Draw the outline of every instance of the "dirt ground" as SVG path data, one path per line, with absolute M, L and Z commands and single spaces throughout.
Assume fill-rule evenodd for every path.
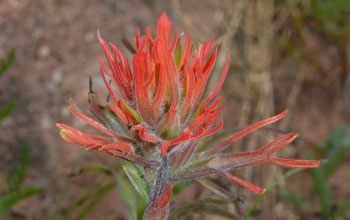
M 0 79 L 0 107 L 10 100 L 16 100 L 17 104 L 14 113 L 0 124 L 0 190 L 6 186 L 6 177 L 15 163 L 21 145 L 25 142 L 30 146 L 31 162 L 25 185 L 40 186 L 45 187 L 45 192 L 18 203 L 13 210 L 19 216 L 8 218 L 35 220 L 49 218 L 61 190 L 74 162 L 80 154 L 82 148 L 64 143 L 59 136 L 55 123 L 62 122 L 77 128 L 86 128 L 67 111 L 67 101 L 70 96 L 81 109 L 87 110 L 88 76 L 93 78 L 94 88 L 102 98 L 107 96 L 107 92 L 99 75 L 99 66 L 96 54 L 103 54 L 96 37 L 98 29 L 105 40 L 119 45 L 123 53 L 131 55 L 121 43 L 123 37 L 133 40 L 138 27 L 143 34 L 147 25 L 154 31 L 158 16 L 165 10 L 180 30 L 194 27 L 194 38 L 195 44 L 212 36 L 217 37 L 222 35 L 228 22 L 220 8 L 214 8 L 205 1 L 172 1 L 168 4 L 157 0 L 74 0 L 0 0 L 0 58 L 4 58 L 11 47 L 16 48 L 16 57 L 13 65 Z M 350 124 L 350 107 L 344 100 L 343 91 L 337 91 L 337 82 L 324 86 L 310 81 L 301 88 L 302 92 L 298 97 L 292 111 L 289 126 L 298 130 L 303 137 L 315 143 L 325 139 L 330 131 L 336 127 Z M 115 191 L 102 201 L 87 219 L 102 219 L 98 216 L 108 216 L 108 219 L 122 219 L 122 207 Z M 74 201 L 77 195 L 81 195 L 92 183 L 95 175 L 85 174 L 74 179 L 63 199 L 62 213 Z M 350 176 L 346 174 L 350 167 L 350 163 L 344 163 L 332 179 L 331 186 L 336 189 L 335 194 L 350 200 L 350 186 L 344 183 L 350 181 Z M 281 76 L 273 78 L 276 111 L 284 110 L 292 79 Z M 223 101 L 227 107 L 225 111 L 225 128 L 228 132 L 232 124 L 238 124 L 242 100 L 229 95 Z M 105 163 L 117 164 L 118 160 L 96 152 L 86 152 L 81 165 Z M 180 198 L 185 201 L 195 194 L 195 186 Z M 172 11 L 174 7 L 181 7 L 183 23 Z M 231 82 L 236 74 L 233 69 L 228 76 L 227 83 Z M 291 185 L 298 189 L 298 181 L 291 179 Z M 226 83 L 223 91 L 227 92 L 231 86 Z M 312 151 L 312 144 L 305 152 Z M 307 72 L 309 67 L 305 67 L 302 71 Z M 228 5 L 230 1 L 221 1 Z M 279 71 L 278 66 L 272 71 Z M 175 2 L 181 2 L 180 6 Z

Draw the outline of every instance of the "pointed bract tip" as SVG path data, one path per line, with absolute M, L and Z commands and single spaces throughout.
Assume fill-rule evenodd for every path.
M 164 20 L 169 20 L 170 21 L 166 12 L 164 10 L 159 19 L 160 21 L 161 19 Z
M 100 34 L 99 28 L 97 31 L 97 37 L 100 43 L 103 44 L 105 43 Z
M 170 34 L 170 27 L 172 23 L 169 18 L 167 14 L 165 13 L 167 12 L 163 12 L 161 16 L 159 17 L 158 22 L 158 29 L 161 25 L 162 26 L 168 27 L 167 28 Z
M 283 117 L 287 115 L 288 113 L 288 109 L 285 110 L 278 115 L 281 115 Z

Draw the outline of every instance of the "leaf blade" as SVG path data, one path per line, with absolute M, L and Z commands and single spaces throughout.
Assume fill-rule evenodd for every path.
M 13 99 L 12 101 L 11 101 L 6 105 L 0 109 L 0 122 L 4 119 L 12 112 L 15 107 L 16 103 Z

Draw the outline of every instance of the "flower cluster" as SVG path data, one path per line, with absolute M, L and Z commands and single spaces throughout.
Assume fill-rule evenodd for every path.
M 60 129 L 60 135 L 68 143 L 81 145 L 88 149 L 92 149 L 108 153 L 138 165 L 142 171 L 143 179 L 149 187 L 147 199 L 148 203 L 143 219 L 164 219 L 168 211 L 168 205 L 174 182 L 201 178 L 213 173 L 223 176 L 248 188 L 256 193 L 261 194 L 265 190 L 232 175 L 230 171 L 239 168 L 264 164 L 272 164 L 285 167 L 300 167 L 307 168 L 319 166 L 319 161 L 282 159 L 271 156 L 274 152 L 292 142 L 298 135 L 293 133 L 283 135 L 260 149 L 250 152 L 225 152 L 228 146 L 248 134 L 256 130 L 281 119 L 286 115 L 287 111 L 252 125 L 220 141 L 213 146 L 198 148 L 198 145 L 221 128 L 223 123 L 220 119 L 220 114 L 223 107 L 220 103 L 221 98 L 218 94 L 221 88 L 229 67 L 229 57 L 228 57 L 217 86 L 212 92 L 204 94 L 205 87 L 214 65 L 218 48 L 217 44 L 213 46 L 213 38 L 199 46 L 198 50 L 193 50 L 189 33 L 187 34 L 183 48 L 177 32 L 172 40 L 170 34 L 172 24 L 165 13 L 159 18 L 155 39 L 147 27 L 146 35 L 142 37 L 138 29 L 135 40 L 136 48 L 131 61 L 121 53 L 119 49 L 113 44 L 107 44 L 98 33 L 98 38 L 104 51 L 109 68 L 108 69 L 99 56 L 100 68 L 101 73 L 113 101 L 104 106 L 99 104 L 95 93 L 89 92 L 89 105 L 95 119 L 83 114 L 73 106 L 68 107 L 74 115 L 100 131 L 102 135 L 97 136 L 84 133 L 65 124 L 56 124 Z M 115 91 L 108 81 L 109 77 L 118 89 Z

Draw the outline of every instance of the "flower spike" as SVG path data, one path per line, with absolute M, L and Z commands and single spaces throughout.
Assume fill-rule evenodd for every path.
M 98 54 L 101 76 L 112 99 L 105 105 L 99 104 L 97 95 L 93 92 L 91 82 L 88 98 L 89 107 L 95 119 L 78 111 L 76 106 L 72 104 L 69 109 L 74 115 L 96 129 L 101 134 L 97 135 L 87 134 L 67 125 L 58 123 L 59 133 L 65 142 L 82 146 L 87 150 L 94 150 L 110 154 L 128 162 L 123 163 L 123 167 L 135 188 L 148 202 L 143 220 L 166 219 L 173 187 L 176 182 L 206 177 L 211 174 L 216 174 L 226 178 L 258 194 L 264 193 L 264 189 L 233 176 L 230 172 L 239 168 L 267 164 L 293 168 L 311 168 L 320 166 L 320 161 L 274 158 L 273 154 L 278 150 L 285 147 L 297 138 L 297 133 L 285 134 L 257 150 L 246 152 L 229 152 L 225 151 L 232 143 L 257 130 L 281 119 L 286 115 L 287 111 L 249 126 L 222 140 L 209 148 L 205 146 L 205 140 L 210 138 L 223 127 L 220 114 L 223 107 L 220 103 L 222 97 L 218 95 L 229 72 L 230 58 L 227 58 L 217 85 L 213 91 L 205 93 L 206 84 L 214 67 L 218 50 L 218 45 L 213 43 L 214 39 L 204 42 L 196 50 L 191 42 L 191 37 L 188 33 L 184 39 L 180 39 L 182 35 L 175 31 L 175 37 L 171 36 L 172 23 L 165 12 L 158 19 L 156 32 L 153 37 L 150 29 L 146 26 L 146 35 L 142 37 L 139 29 L 137 29 L 135 41 L 123 39 L 124 43 L 132 53 L 132 58 L 125 57 L 117 46 L 111 43 L 107 43 L 103 40 L 99 31 L 96 34 L 106 58 L 104 62 Z M 128 43 L 133 41 L 135 45 Z

